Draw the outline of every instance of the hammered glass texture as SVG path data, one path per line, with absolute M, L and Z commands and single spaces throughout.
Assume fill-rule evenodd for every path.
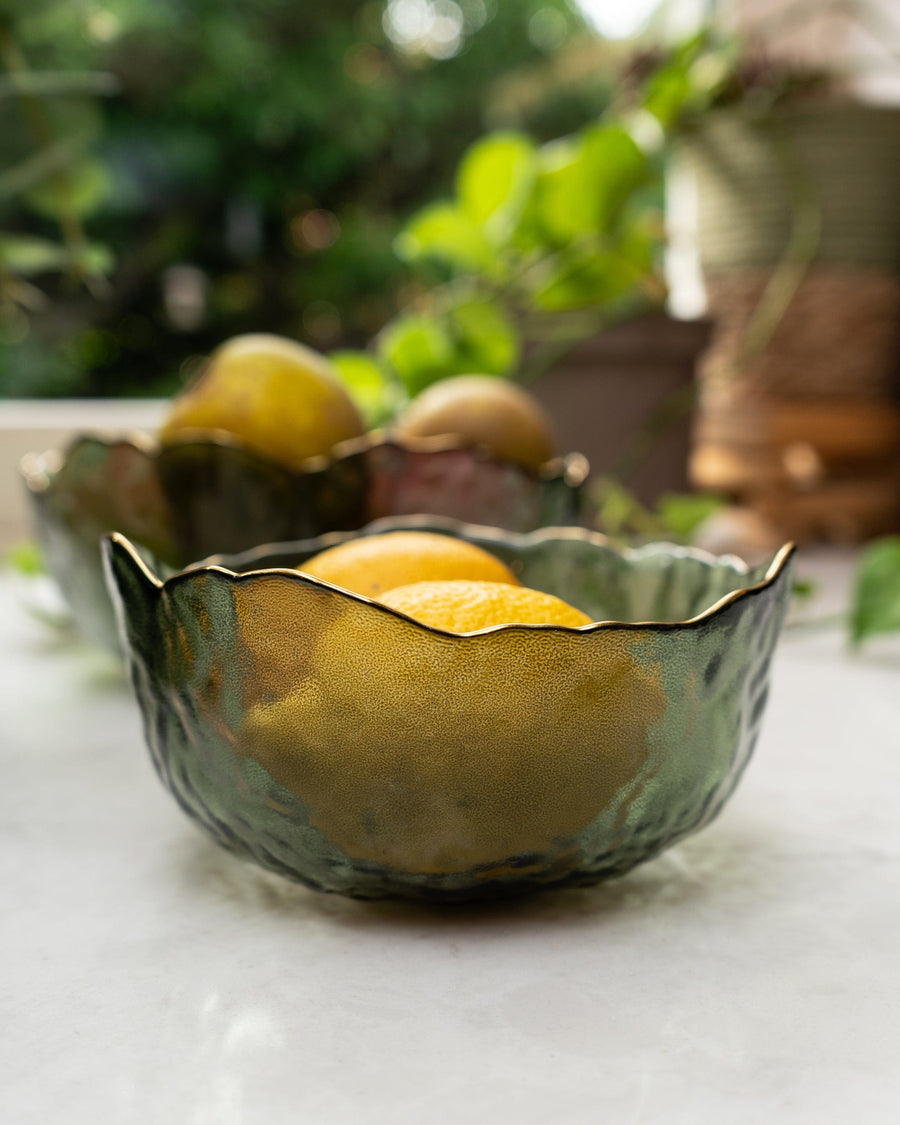
M 73 442 L 58 466 L 35 466 L 24 473 L 36 526 L 49 569 L 63 591 L 82 633 L 110 647 L 116 644 L 115 622 L 103 579 L 98 539 L 103 532 L 119 531 L 142 545 L 165 564 L 176 568 L 218 552 L 237 552 L 257 545 L 359 527 L 378 517 L 426 512 L 522 531 L 551 524 L 577 523 L 581 512 L 581 486 L 588 468 L 579 454 L 549 463 L 542 474 L 471 448 L 418 449 L 378 436 L 347 444 L 338 457 L 313 461 L 306 471 L 292 471 L 227 441 L 186 442 L 158 449 L 126 440 L 84 435 Z
M 587 532 L 512 535 L 457 526 L 455 533 L 505 556 L 525 583 L 564 598 L 599 620 L 613 612 L 626 620 L 573 630 L 547 626 L 509 626 L 463 637 L 429 629 L 378 605 L 294 572 L 233 572 L 205 566 L 159 582 L 120 536 L 106 541 L 107 565 L 149 745 L 159 774 L 186 812 L 222 845 L 263 866 L 322 890 L 364 897 L 391 896 L 443 900 L 501 896 L 556 884 L 587 884 L 625 871 L 713 819 L 734 787 L 755 744 L 765 704 L 770 662 L 790 594 L 786 551 L 767 575 L 676 548 L 656 547 L 621 555 Z M 310 543 L 282 547 L 279 558 L 296 562 L 312 552 Z M 674 620 L 709 609 L 722 595 L 744 589 L 695 623 Z M 637 624 L 650 609 L 674 623 Z

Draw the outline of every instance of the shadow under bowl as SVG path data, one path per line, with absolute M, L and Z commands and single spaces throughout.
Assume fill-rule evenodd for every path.
M 441 532 L 485 547 L 507 562 L 525 584 L 559 596 L 587 612 L 597 623 L 581 627 L 506 625 L 461 635 L 427 627 L 387 607 L 291 569 L 324 547 L 354 535 L 332 535 L 209 561 L 162 580 L 122 535 L 105 540 L 107 574 L 155 767 L 182 808 L 220 844 L 243 857 L 314 888 L 365 898 L 394 897 L 447 901 L 517 894 L 553 885 L 588 884 L 626 871 L 712 820 L 733 790 L 756 742 L 767 695 L 770 663 L 789 600 L 791 546 L 783 547 L 768 566 L 750 570 L 737 560 L 664 544 L 621 552 L 593 532 L 565 528 L 518 534 L 437 519 L 381 520 L 362 534 L 412 527 Z

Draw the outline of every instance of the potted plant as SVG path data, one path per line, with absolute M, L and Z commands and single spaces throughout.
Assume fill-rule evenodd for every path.
M 506 376 L 531 386 L 556 420 L 562 445 L 583 451 L 598 472 L 636 466 L 646 433 L 666 420 L 680 423 L 653 451 L 657 461 L 636 478 L 637 489 L 646 500 L 686 481 L 687 440 L 694 361 L 706 337 L 706 325 L 678 324 L 663 313 L 665 288 L 659 269 L 663 229 L 658 206 L 661 168 L 658 153 L 641 148 L 623 121 L 612 117 L 540 147 L 521 132 L 490 133 L 466 152 L 457 171 L 453 198 L 434 203 L 415 214 L 403 228 L 396 247 L 415 273 L 416 291 L 408 306 L 380 332 L 371 354 L 341 352 L 333 357 L 361 393 L 369 393 L 374 414 L 390 415 L 398 395 L 413 395 L 434 381 L 453 374 L 473 372 Z
M 900 347 L 900 218 L 894 188 L 900 168 L 900 110 L 850 101 L 838 75 L 776 63 L 751 45 L 705 33 L 652 60 L 640 82 L 640 104 L 659 118 L 674 139 L 671 178 L 681 199 L 687 182 L 696 218 L 695 238 L 715 334 L 701 367 L 701 399 L 692 468 L 696 484 L 726 491 L 763 514 L 773 526 L 773 538 L 853 540 L 897 528 L 900 515 L 900 412 L 897 407 L 896 361 Z

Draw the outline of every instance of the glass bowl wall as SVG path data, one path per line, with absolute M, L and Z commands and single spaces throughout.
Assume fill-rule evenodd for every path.
M 581 628 L 506 625 L 460 636 L 424 626 L 379 604 L 289 569 L 344 535 L 284 544 L 193 567 L 162 581 L 121 535 L 105 541 L 108 573 L 154 764 L 181 807 L 219 843 L 243 857 L 316 888 L 357 896 L 448 900 L 505 895 L 552 885 L 591 883 L 626 871 L 712 820 L 733 790 L 755 745 L 767 696 L 770 663 L 790 595 L 788 546 L 767 566 L 748 571 L 739 561 L 663 544 L 619 552 L 599 536 L 579 529 L 553 529 L 522 535 L 441 520 L 384 520 L 366 532 L 413 526 L 443 532 L 484 546 L 509 563 L 525 584 L 556 594 L 587 612 L 597 623 Z

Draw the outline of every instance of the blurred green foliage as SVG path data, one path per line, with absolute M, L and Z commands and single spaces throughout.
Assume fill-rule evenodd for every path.
M 425 206 L 406 223 L 396 242 L 398 252 L 424 280 L 416 301 L 382 329 L 374 345 L 387 390 L 399 383 L 410 397 L 440 378 L 463 373 L 507 375 L 528 382 L 572 346 L 619 317 L 662 300 L 665 288 L 657 272 L 662 231 L 660 214 L 661 164 L 654 154 L 643 152 L 621 120 L 608 118 L 540 146 L 523 132 L 497 131 L 477 140 L 464 154 L 455 174 L 453 197 Z
M 661 277 L 663 164 L 672 142 L 713 108 L 738 104 L 748 112 L 768 112 L 778 102 L 823 80 L 820 74 L 793 71 L 752 52 L 735 38 L 705 26 L 695 34 L 671 45 L 638 52 L 619 68 L 615 98 L 605 112 L 577 130 L 542 144 L 521 130 L 498 130 L 476 140 L 464 153 L 455 173 L 452 196 L 424 206 L 406 223 L 394 245 L 422 282 L 404 309 L 377 336 L 374 349 L 386 396 L 394 395 L 398 382 L 409 396 L 445 376 L 468 372 L 507 375 L 528 383 L 559 361 L 568 349 L 617 320 L 663 300 L 666 291 Z M 658 437 L 656 424 L 643 445 Z M 670 416 L 693 404 L 679 403 Z
M 865 549 L 858 562 L 856 573 L 850 624 L 851 640 L 856 645 L 873 636 L 885 633 L 900 631 L 900 536 L 887 536 L 874 541 Z
M 752 115 L 765 115 L 789 99 L 833 86 L 836 75 L 827 70 L 777 57 L 759 45 L 718 29 L 713 22 L 700 27 L 694 34 L 665 46 L 657 46 L 639 53 L 632 59 L 623 83 L 623 93 L 655 117 L 665 130 L 689 129 L 711 111 L 730 106 Z M 789 24 L 792 14 L 786 9 L 780 16 Z
M 606 535 L 624 543 L 663 540 L 689 544 L 704 521 L 728 504 L 725 497 L 710 493 L 686 493 L 666 492 L 661 495 L 652 509 L 642 504 L 620 480 L 612 475 L 594 479 L 590 487 L 589 500 L 593 513 L 593 523 Z
M 35 577 L 46 573 L 46 568 L 42 551 L 38 543 L 32 540 L 24 540 L 14 544 L 5 551 L 3 558 L 3 564 L 21 575 L 28 577 Z
M 573 130 L 601 112 L 609 99 L 609 77 L 599 68 L 576 84 L 546 70 L 553 52 L 587 34 L 568 0 L 411 0 L 334 1 L 327 5 L 298 4 L 292 0 L 153 0 L 104 0 L 86 5 L 50 0 L 26 5 L 0 0 L 0 277 L 5 279 L 0 326 L 0 395 L 170 393 L 198 355 L 229 335 L 250 329 L 283 332 L 325 350 L 363 344 L 415 294 L 417 283 L 393 251 L 401 218 L 450 186 L 454 169 L 466 147 L 490 125 L 525 127 L 540 140 Z M 484 226 L 496 240 L 512 221 L 516 194 L 499 180 L 495 189 L 506 203 L 495 207 L 476 182 L 487 172 L 475 162 L 457 182 L 466 208 L 493 207 Z M 454 330 L 468 349 L 490 335 L 497 367 L 509 356 L 477 302 L 459 312 Z M 512 75 L 539 74 L 542 96 L 534 102 L 501 96 Z M 434 43 L 410 38 L 412 10 L 440 15 Z M 443 342 L 414 340 L 409 348 L 432 347 L 440 366 Z M 534 161 L 531 143 L 521 142 L 523 167 Z M 500 154 L 512 177 L 526 175 L 520 168 Z

